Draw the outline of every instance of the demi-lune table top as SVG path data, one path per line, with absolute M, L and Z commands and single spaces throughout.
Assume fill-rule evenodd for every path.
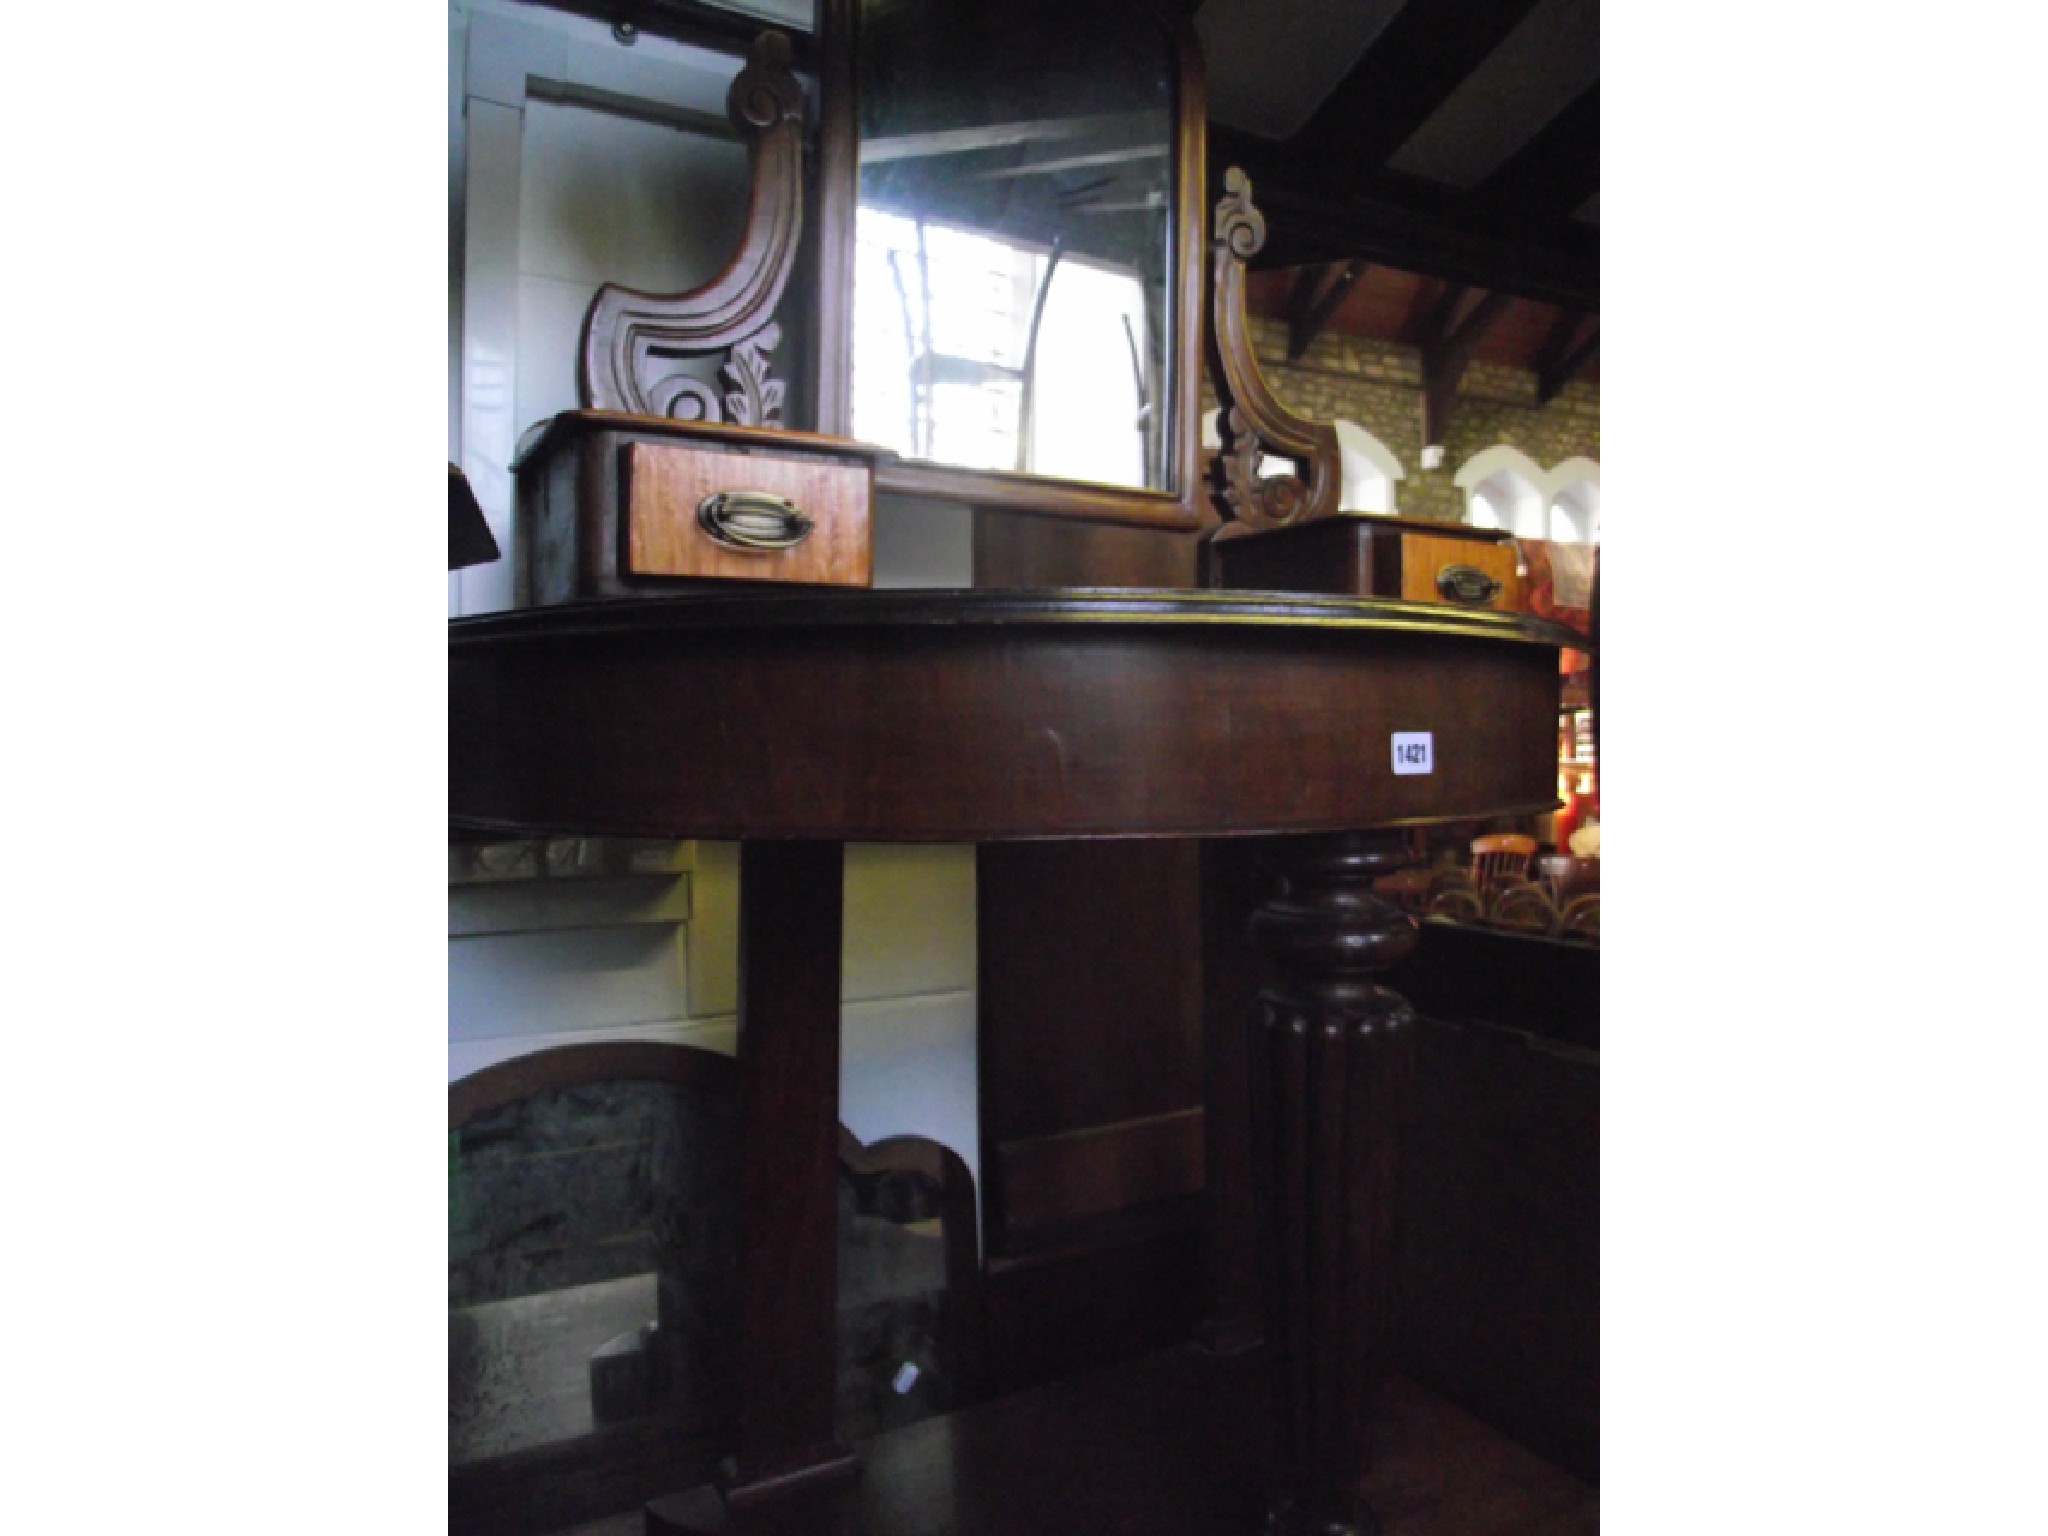
M 1543 618 L 1380 600 L 1274 594 L 1121 590 L 828 592 L 748 589 L 518 611 L 450 621 L 450 822 L 475 833 L 938 841 L 1306 832 L 1547 811 L 1555 806 L 1558 648 L 1587 640 Z M 1427 772 L 1411 759 L 1396 773 L 1394 736 L 1427 737 Z

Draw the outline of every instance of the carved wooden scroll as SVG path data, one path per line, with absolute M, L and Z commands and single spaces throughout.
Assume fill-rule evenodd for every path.
M 1264 216 L 1252 205 L 1250 180 L 1240 168 L 1232 167 L 1225 172 L 1225 193 L 1216 207 L 1212 243 L 1212 320 L 1210 338 L 1212 376 L 1219 396 L 1219 429 L 1224 447 L 1210 465 L 1215 504 L 1226 521 L 1211 537 L 1219 538 L 1326 517 L 1337 511 L 1341 482 L 1341 456 L 1334 425 L 1298 417 L 1279 402 L 1266 385 L 1253 350 L 1245 309 L 1246 263 L 1264 246 Z M 1261 479 L 1257 470 L 1263 453 L 1288 457 L 1307 468 L 1306 482 L 1295 474 Z
M 741 245 L 718 275 L 695 290 L 663 297 L 608 283 L 598 291 L 584 319 L 579 384 L 586 407 L 679 419 L 779 425 L 783 385 L 768 377 L 769 357 L 780 336 L 773 318 L 793 263 L 802 227 L 802 87 L 790 69 L 790 42 L 782 33 L 763 32 L 728 94 L 728 113 L 748 147 L 752 190 Z M 674 368 L 676 360 L 714 353 L 729 348 L 722 372 L 731 387 L 721 400 L 713 387 Z

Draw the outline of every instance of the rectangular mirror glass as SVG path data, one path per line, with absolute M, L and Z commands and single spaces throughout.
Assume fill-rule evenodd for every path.
M 1172 296 L 1177 60 L 1174 41 L 1145 7 L 1049 0 L 965 6 L 938 0 L 859 0 L 857 40 L 858 174 L 852 313 L 852 434 L 921 462 L 1158 491 L 1173 491 L 1173 335 L 1198 317 L 1176 315 Z

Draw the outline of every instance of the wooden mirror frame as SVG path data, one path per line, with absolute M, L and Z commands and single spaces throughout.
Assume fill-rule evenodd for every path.
M 1206 84 L 1200 48 L 1186 10 L 1150 0 L 1124 0 L 1155 25 L 1176 56 L 1173 210 L 1169 223 L 1170 387 L 1168 462 L 1174 483 L 1167 489 L 1124 487 L 1013 472 L 968 469 L 909 459 L 890 460 L 877 467 L 875 490 L 1046 516 L 1172 530 L 1194 531 L 1208 519 L 1200 437 L 1202 348 L 1205 302 L 1205 224 Z M 850 437 L 852 426 L 852 315 L 855 213 L 858 201 L 857 0 L 818 0 L 820 118 L 818 155 L 819 305 L 817 431 Z

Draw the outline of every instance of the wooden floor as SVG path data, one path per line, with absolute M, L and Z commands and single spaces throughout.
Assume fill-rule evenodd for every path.
M 1247 1536 L 1258 1529 L 1268 1464 L 1263 1382 L 1254 1359 L 1218 1360 L 1185 1347 L 899 1429 L 862 1443 L 860 1481 L 823 1502 L 736 1528 L 763 1536 Z M 1398 1377 L 1390 1383 L 1381 1416 L 1382 1434 L 1366 1490 L 1386 1536 L 1585 1536 L 1598 1530 L 1598 1492 L 1432 1394 Z M 557 1536 L 642 1536 L 638 1512 L 574 1528 Z M 710 1512 L 716 1505 L 702 1491 L 688 1499 L 690 1510 Z

